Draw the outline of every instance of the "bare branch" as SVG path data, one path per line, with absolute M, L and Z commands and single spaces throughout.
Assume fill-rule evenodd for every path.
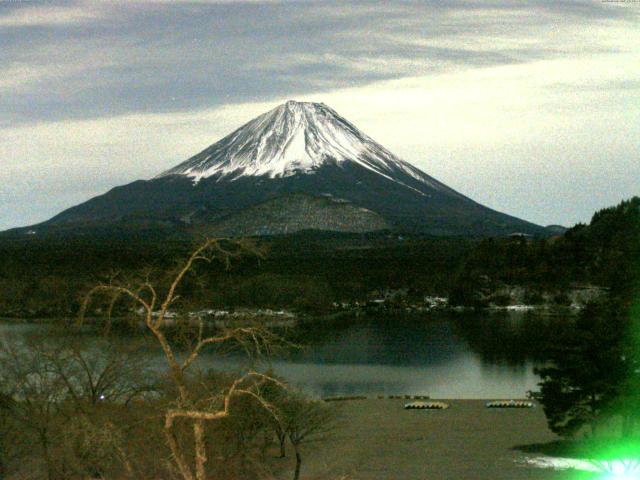
M 85 297 L 82 303 L 77 322 L 79 326 L 85 321 L 86 313 L 94 296 L 100 293 L 110 293 L 113 295 L 126 295 L 141 305 L 149 315 L 153 312 L 150 305 L 136 293 L 128 288 L 114 285 L 98 285 L 89 291 L 89 292 Z
M 177 406 L 165 412 L 164 433 L 173 457 L 183 480 L 205 480 L 207 459 L 205 422 L 214 421 L 228 416 L 232 400 L 239 396 L 248 396 L 254 399 L 277 420 L 278 411 L 261 394 L 260 387 L 269 381 L 285 389 L 281 382 L 264 374 L 250 372 L 234 381 L 220 396 L 215 397 L 203 408 L 196 408 L 188 389 L 185 374 L 204 348 L 210 345 L 220 345 L 233 340 L 250 355 L 263 355 L 270 352 L 273 345 L 279 341 L 278 337 L 260 327 L 241 327 L 226 329 L 216 335 L 206 336 L 203 319 L 198 319 L 194 342 L 189 342 L 189 352 L 184 360 L 179 361 L 163 331 L 169 308 L 179 299 L 178 288 L 197 262 L 211 263 L 215 260 L 221 262 L 226 269 L 230 268 L 232 260 L 247 254 L 253 255 L 259 259 L 264 258 L 264 253 L 250 240 L 228 240 L 209 237 L 204 243 L 194 250 L 184 263 L 179 266 L 169 285 L 166 295 L 160 300 L 157 291 L 147 277 L 136 287 L 123 286 L 114 284 L 115 276 L 106 284 L 99 285 L 90 290 L 83 300 L 77 323 L 82 325 L 94 297 L 107 294 L 109 298 L 107 317 L 110 322 L 115 305 L 121 297 L 127 297 L 144 310 L 144 323 L 160 345 L 165 356 L 173 382 L 178 390 Z M 185 453 L 186 446 L 180 444 L 174 430 L 175 422 L 180 419 L 190 421 L 194 437 L 194 452 Z M 97 388 L 109 379 L 101 377 L 90 383 Z M 105 370 L 104 374 L 107 378 L 110 372 Z M 158 303 L 160 308 L 155 312 Z

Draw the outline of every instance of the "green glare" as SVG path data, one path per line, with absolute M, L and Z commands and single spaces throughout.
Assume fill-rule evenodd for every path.
M 625 332 L 629 341 L 626 359 L 630 362 L 625 394 L 622 399 L 620 407 L 622 411 L 631 409 L 633 419 L 629 437 L 617 440 L 612 439 L 605 443 L 600 445 L 594 451 L 590 461 L 599 469 L 599 473 L 593 478 L 616 480 L 640 480 L 640 438 L 638 432 L 640 412 L 636 409 L 640 408 L 640 302 L 638 294 L 638 285 L 635 285 L 633 299 L 628 309 L 629 321 L 629 331 Z
M 623 400 L 626 404 L 622 408 L 631 408 L 634 413 L 634 418 L 636 425 L 632 424 L 632 438 L 622 440 L 601 446 L 594 454 L 593 461 L 602 471 L 600 478 L 615 480 L 640 480 L 640 438 L 637 433 L 640 402 L 640 305 L 638 285 L 635 285 L 633 299 L 629 308 L 629 329 L 627 333 L 629 340 L 628 360 L 631 364 L 629 370 L 629 375 L 626 394 Z
M 585 461 L 589 469 L 579 470 L 571 470 L 552 478 L 571 480 L 640 480 L 640 439 L 636 438 L 630 440 L 603 439 L 596 442 L 582 442 L 575 448 L 574 452 L 567 452 L 571 457 Z
M 640 480 L 640 298 L 638 285 L 634 285 L 632 302 L 628 306 L 628 331 L 624 333 L 628 340 L 626 354 L 629 365 L 627 383 L 618 411 L 613 413 L 631 412 L 633 419 L 631 430 L 625 438 L 595 438 L 577 443 L 573 452 L 565 452 L 573 458 L 587 461 L 593 471 L 581 470 L 572 470 L 553 478 L 558 478 L 564 480 Z

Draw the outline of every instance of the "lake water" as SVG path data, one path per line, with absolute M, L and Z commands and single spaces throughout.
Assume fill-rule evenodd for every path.
M 271 365 L 276 374 L 312 395 L 320 397 L 343 395 L 429 395 L 433 398 L 523 398 L 528 390 L 535 389 L 539 378 L 532 371 L 539 362 L 539 354 L 543 340 L 553 334 L 555 322 L 567 320 L 560 318 L 552 319 L 513 312 L 501 314 L 444 314 L 406 317 L 378 318 L 327 328 L 306 330 L 305 336 L 308 340 L 305 349 L 272 360 Z M 215 352 L 201 355 L 199 366 L 205 368 L 215 365 L 218 369 L 237 370 L 241 368 L 243 360 L 237 356 L 220 358 Z M 0 323 L 0 334 L 10 339 L 16 339 L 45 328 L 37 325 Z M 139 354 L 150 357 L 159 370 L 164 366 L 162 355 L 158 350 L 145 348 Z M 121 343 L 135 340 L 121 336 L 113 340 Z M 93 337 L 85 333 L 83 337 L 89 343 Z

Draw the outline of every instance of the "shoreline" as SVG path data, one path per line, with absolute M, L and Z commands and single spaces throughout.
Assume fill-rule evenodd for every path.
M 450 306 L 434 308 L 406 307 L 362 307 L 338 309 L 327 313 L 302 313 L 278 309 L 275 314 L 270 314 L 267 309 L 250 309 L 245 307 L 218 309 L 208 309 L 203 315 L 199 312 L 190 312 L 186 314 L 190 320 L 195 320 L 200 316 L 204 317 L 205 324 L 218 327 L 222 327 L 228 324 L 227 320 L 237 319 L 242 321 L 271 319 L 270 327 L 293 327 L 313 323 L 324 323 L 343 318 L 358 318 L 370 316 L 388 315 L 392 316 L 401 315 L 415 316 L 419 315 L 442 314 L 486 313 L 490 314 L 509 313 L 528 313 L 541 316 L 577 315 L 584 306 L 544 305 L 531 305 L 519 304 L 502 306 L 494 305 L 478 307 L 474 306 Z M 67 319 L 72 323 L 77 318 L 68 314 L 54 315 L 34 315 L 24 312 L 14 314 L 5 312 L 0 314 L 0 322 L 13 323 L 27 323 L 40 324 L 57 322 Z M 165 321 L 167 325 L 174 325 L 177 315 L 172 312 L 167 314 Z M 90 323 L 102 318 L 96 316 L 85 319 Z M 126 317 L 112 317 L 115 323 L 123 321 Z M 223 315 L 216 314 L 223 311 Z

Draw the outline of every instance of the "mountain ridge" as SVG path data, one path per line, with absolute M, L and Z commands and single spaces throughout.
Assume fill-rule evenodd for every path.
M 309 174 L 327 162 L 334 162 L 339 165 L 345 162 L 354 162 L 390 180 L 402 183 L 392 177 L 398 169 L 435 189 L 449 190 L 452 195 L 457 193 L 405 161 L 398 158 L 328 106 L 322 103 L 289 101 L 255 118 L 196 155 L 155 177 L 160 178 L 172 175 L 182 175 L 193 179 L 196 183 L 203 179 L 215 176 L 220 180 L 227 178 L 231 181 L 243 176 L 266 176 L 270 178 L 291 176 L 300 173 Z
M 383 225 L 392 230 L 431 235 L 497 236 L 516 232 L 542 236 L 549 235 L 545 228 L 488 208 L 468 198 L 398 157 L 366 135 L 328 106 L 318 103 L 288 101 L 248 122 L 194 156 L 148 180 L 140 180 L 119 187 L 60 213 L 44 223 L 28 228 L 34 231 L 51 227 L 71 229 L 93 223 L 135 226 L 136 222 L 169 225 L 215 231 L 217 223 L 244 210 L 279 198 L 279 223 L 285 211 L 296 212 L 284 204 L 300 194 L 315 197 L 330 197 L 354 206 L 347 217 L 357 211 L 374 213 L 380 220 L 349 218 L 362 227 L 368 225 L 373 229 Z M 337 216 L 345 215 L 346 209 L 328 210 L 323 202 L 307 202 L 304 208 L 308 215 L 308 222 L 295 221 L 297 230 L 347 228 L 341 221 L 329 221 L 326 217 L 328 211 L 335 211 Z M 257 225 L 260 219 L 245 217 L 249 223 Z M 248 229 L 238 228 L 238 236 Z M 267 224 L 263 231 L 271 231 Z

